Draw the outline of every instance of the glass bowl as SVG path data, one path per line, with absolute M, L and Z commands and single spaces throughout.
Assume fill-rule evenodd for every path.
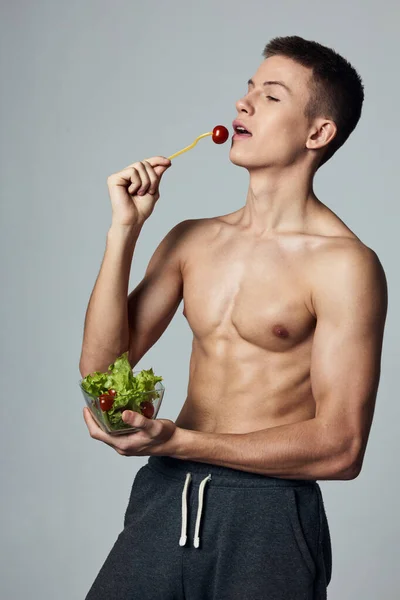
M 85 400 L 86 404 L 95 420 L 101 429 L 105 432 L 112 435 L 119 435 L 139 431 L 139 428 L 130 426 L 121 420 L 120 424 L 116 426 L 109 420 L 107 413 L 102 410 L 100 406 L 99 397 L 89 394 L 82 386 L 83 377 L 78 383 Z M 157 381 L 153 390 L 140 393 L 137 401 L 138 405 L 145 401 L 150 402 L 153 407 L 154 411 L 152 416 L 148 416 L 150 413 L 143 413 L 137 408 L 136 404 L 132 404 L 132 399 L 128 397 L 126 406 L 119 409 L 121 413 L 125 410 L 130 410 L 144 414 L 147 418 L 156 419 L 164 394 L 165 388 L 160 381 Z M 133 375 L 140 373 L 140 371 L 133 371 Z

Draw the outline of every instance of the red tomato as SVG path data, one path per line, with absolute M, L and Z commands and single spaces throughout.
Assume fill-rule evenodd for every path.
M 144 401 L 140 403 L 140 405 L 141 411 L 144 416 L 151 419 L 154 413 L 154 407 L 152 403 L 148 401 Z
M 99 396 L 99 401 L 101 409 L 104 412 L 110 410 L 114 402 L 114 396 L 112 395 L 107 394 L 103 394 Z
M 217 144 L 221 144 L 226 142 L 229 137 L 229 132 L 227 128 L 222 125 L 217 125 L 219 126 L 214 127 L 212 137 L 213 142 Z
M 116 395 L 116 391 L 113 389 L 109 389 L 108 392 L 109 395 L 113 395 L 114 397 Z

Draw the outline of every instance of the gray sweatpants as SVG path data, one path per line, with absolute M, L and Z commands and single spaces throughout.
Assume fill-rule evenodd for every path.
M 152 456 L 136 474 L 124 519 L 124 526 L 87 595 L 85 600 L 325 600 L 332 569 L 331 539 L 320 487 L 316 481 L 277 478 L 199 462 Z

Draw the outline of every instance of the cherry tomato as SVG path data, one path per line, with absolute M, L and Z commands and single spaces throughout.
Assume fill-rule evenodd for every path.
M 219 125 L 215 127 L 214 126 L 212 137 L 213 142 L 217 144 L 221 144 L 226 142 L 229 137 L 229 133 L 228 129 L 224 126 L 223 125 Z
M 108 392 L 109 395 L 111 395 L 115 396 L 116 394 L 116 390 L 112 389 L 109 389 Z
M 144 416 L 151 419 L 154 413 L 154 407 L 152 403 L 148 401 L 144 401 L 140 403 L 140 405 L 141 411 Z
M 101 409 L 104 412 L 110 410 L 114 402 L 114 396 L 112 395 L 107 394 L 103 394 L 99 396 L 99 401 Z

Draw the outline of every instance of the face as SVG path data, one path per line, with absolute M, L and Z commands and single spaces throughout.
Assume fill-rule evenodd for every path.
M 247 94 L 236 103 L 237 118 L 253 136 L 231 141 L 230 160 L 235 164 L 251 169 L 274 166 L 281 167 L 290 165 L 306 151 L 305 146 L 311 124 L 304 115 L 304 110 L 309 98 L 308 84 L 311 74 L 310 70 L 285 57 L 274 56 L 264 60 L 252 78 L 253 83 L 249 83 Z M 268 81 L 285 83 L 287 88 L 277 83 L 263 84 Z

